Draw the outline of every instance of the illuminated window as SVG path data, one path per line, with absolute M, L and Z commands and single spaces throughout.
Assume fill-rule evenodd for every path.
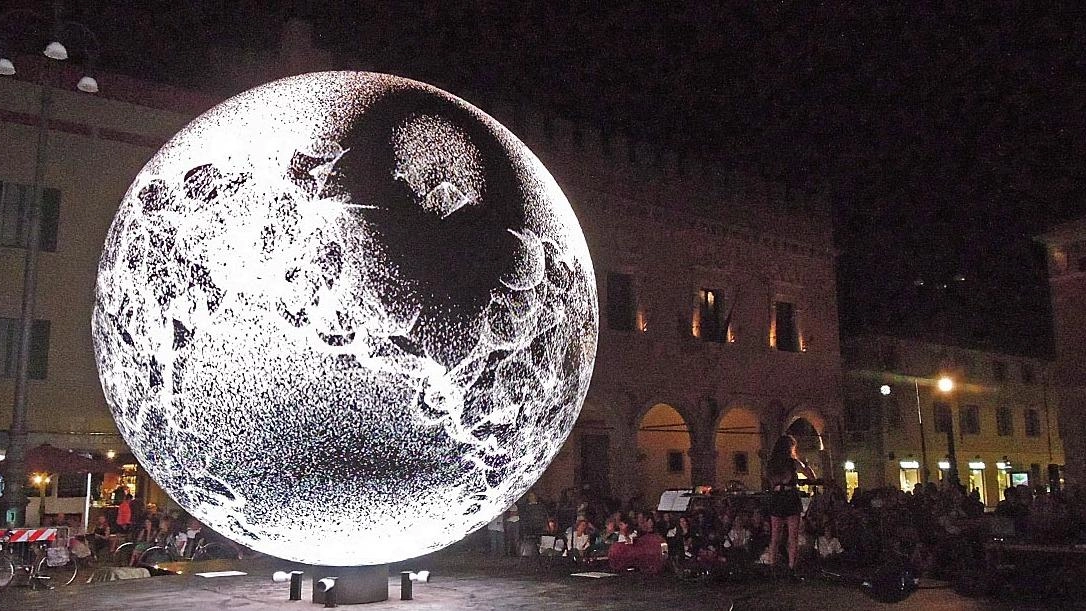
M 979 407 L 974 405 L 968 405 L 963 407 L 960 413 L 960 427 L 962 434 L 980 435 L 979 411 Z
M 35 320 L 32 326 L 28 359 L 28 378 L 40 380 L 46 378 L 48 365 L 48 354 L 50 330 L 50 320 Z M 0 318 L 0 373 L 2 377 L 11 378 L 15 377 L 18 357 L 19 329 L 19 320 L 10 318 Z
M 613 330 L 628 331 L 635 330 L 637 319 L 637 306 L 633 283 L 633 277 L 628 274 L 609 272 L 607 276 L 607 317 L 608 327 Z
M 730 341 L 729 325 L 730 321 L 728 314 L 725 310 L 725 304 L 724 291 L 719 289 L 702 289 L 698 291 L 696 306 L 694 310 L 691 329 L 693 336 L 705 341 L 720 342 Z
M 1002 436 L 1013 436 L 1013 410 L 1008 406 L 1000 406 L 997 410 L 996 418 L 997 424 L 997 435 Z
M 684 459 L 684 453 L 679 450 L 670 450 L 667 455 L 667 464 L 668 472 L 673 473 L 680 473 L 684 471 L 685 462 Z
M 1039 437 L 1041 434 L 1041 425 L 1038 411 L 1035 409 L 1025 409 L 1025 434 L 1029 437 Z
M 952 430 L 952 423 L 951 410 L 948 404 L 941 402 L 937 402 L 933 404 L 934 420 L 934 425 L 936 433 L 945 433 Z
M 800 351 L 800 345 L 797 325 L 795 304 L 785 301 L 778 301 L 774 303 L 770 342 L 771 346 L 781 351 L 794 352 Z

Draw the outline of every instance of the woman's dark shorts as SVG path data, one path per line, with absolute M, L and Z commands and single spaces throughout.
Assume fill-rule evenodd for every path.
M 787 488 L 783 490 L 775 490 L 770 493 L 768 505 L 768 513 L 772 516 L 780 518 L 785 518 L 801 514 L 802 508 L 799 491 L 794 488 Z

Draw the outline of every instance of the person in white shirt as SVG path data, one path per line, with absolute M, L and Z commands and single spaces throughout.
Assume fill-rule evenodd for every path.
M 582 559 L 586 554 L 591 544 L 591 535 L 589 531 L 589 523 L 585 520 L 579 520 L 570 534 L 568 538 L 568 548 L 571 552 L 573 559 Z
M 735 519 L 732 526 L 727 535 L 730 546 L 735 549 L 745 549 L 749 546 L 752 535 L 752 531 L 747 527 L 748 521 L 746 514 L 741 513 L 736 515 Z

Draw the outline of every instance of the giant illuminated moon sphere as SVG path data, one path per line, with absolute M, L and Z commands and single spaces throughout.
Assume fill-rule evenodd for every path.
M 121 434 L 155 481 L 188 512 L 233 540 L 274 556 L 311 564 L 342 565 L 378 564 L 413 557 L 453 543 L 502 512 L 537 480 L 569 434 L 589 385 L 596 346 L 598 297 L 586 242 L 569 203 L 540 161 L 515 136 L 489 116 L 454 96 L 420 83 L 384 74 L 339 72 L 302 75 L 266 84 L 226 101 L 194 120 L 161 148 L 130 185 L 108 233 L 97 278 L 93 333 L 101 384 Z

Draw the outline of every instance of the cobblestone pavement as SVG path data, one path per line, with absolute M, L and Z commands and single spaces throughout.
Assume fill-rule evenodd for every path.
M 422 611 L 456 609 L 487 610 L 636 610 L 655 611 L 746 610 L 771 611 L 830 609 L 912 609 L 935 610 L 1044 609 L 1056 607 L 1051 601 L 1032 605 L 970 599 L 959 596 L 950 588 L 923 589 L 898 604 L 880 604 L 865 596 L 857 586 L 812 579 L 802 581 L 758 579 L 744 583 L 713 581 L 681 581 L 670 575 L 652 577 L 631 573 L 600 579 L 573 577 L 567 566 L 542 566 L 534 561 L 524 562 L 514 559 L 492 559 L 476 551 L 446 551 L 393 568 L 388 601 L 352 607 L 375 611 L 394 609 Z M 92 584 L 79 583 L 52 591 L 33 591 L 25 587 L 14 587 L 0 593 L 0 610 L 38 611 L 53 610 L 84 611 L 130 609 L 161 611 L 202 609 L 260 611 L 276 609 L 296 610 L 323 607 L 312 603 L 310 574 L 305 577 L 302 602 L 287 601 L 287 584 L 272 583 L 270 576 L 276 570 L 292 568 L 287 562 L 265 559 L 229 562 L 229 568 L 247 572 L 245 576 L 206 578 L 188 574 Z M 415 584 L 413 601 L 400 601 L 398 570 L 433 570 L 432 582 Z M 1066 608 L 1077 608 L 1069 601 Z

